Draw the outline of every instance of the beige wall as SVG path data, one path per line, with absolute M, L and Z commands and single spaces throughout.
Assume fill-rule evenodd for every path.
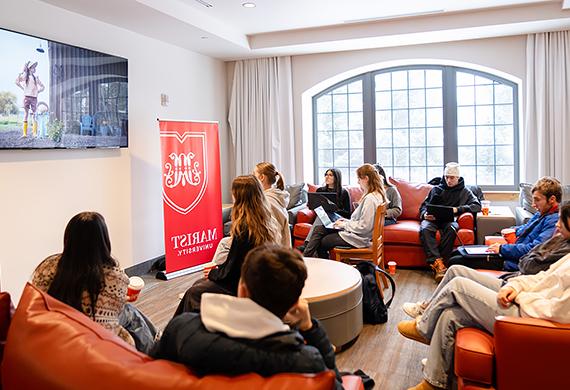
M 294 119 L 297 153 L 300 157 L 305 149 L 305 156 L 312 155 L 311 122 L 303 124 L 303 115 L 302 96 L 305 91 L 335 76 L 355 69 L 372 65 L 394 61 L 407 61 L 422 60 L 433 63 L 440 61 L 456 61 L 474 64 L 478 66 L 497 70 L 514 76 L 524 81 L 525 77 L 526 41 L 526 36 L 515 36 L 511 37 L 475 40 L 377 49 L 297 56 L 292 58 L 294 114 Z M 307 167 L 307 161 L 297 163 L 296 180 L 313 181 L 312 170 Z M 521 99 L 520 103 L 521 113 L 524 105 Z
M 221 154 L 224 195 L 224 200 L 228 201 L 229 165 L 226 114 L 226 70 L 223 62 L 167 44 L 33 0 L 11 0 L 2 2 L 0 26 L 9 29 L 125 57 L 129 59 L 129 148 L 117 150 L 74 150 L 0 151 L 0 214 L 2 221 L 0 228 L 0 243 L 1 289 L 9 291 L 18 299 L 24 284 L 37 264 L 48 255 L 61 251 L 63 231 L 68 220 L 79 211 L 92 210 L 101 212 L 106 218 L 110 232 L 114 256 L 126 267 L 164 254 L 163 238 L 160 155 L 157 118 L 215 120 L 220 121 Z M 169 94 L 170 103 L 168 107 L 160 107 L 160 93 Z

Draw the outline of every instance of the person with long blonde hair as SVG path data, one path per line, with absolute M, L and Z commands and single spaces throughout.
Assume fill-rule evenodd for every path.
M 374 220 L 377 207 L 386 201 L 386 196 L 384 188 L 382 184 L 382 180 L 376 169 L 370 164 L 364 164 L 356 170 L 358 182 L 364 193 L 364 194 L 358 206 L 349 219 L 340 218 L 334 223 L 335 229 L 329 229 L 321 225 L 316 226 L 310 239 L 303 253 L 305 257 L 317 257 L 328 258 L 328 251 L 335 247 L 339 246 L 359 248 L 366 248 L 370 245 L 374 228 Z
M 231 245 L 225 261 L 210 271 L 206 278 L 197 281 L 191 288 L 187 290 L 175 313 L 175 316 L 183 312 L 200 310 L 201 295 L 205 292 L 218 293 L 236 296 L 242 264 L 246 255 L 251 249 L 266 243 L 279 243 L 281 238 L 276 222 L 272 216 L 260 182 L 253 175 L 237 176 L 232 183 L 232 196 L 234 201 L 232 209 Z
M 290 195 L 285 189 L 285 183 L 283 177 L 272 163 L 266 162 L 260 162 L 254 167 L 253 175 L 259 179 L 267 199 L 269 203 L 271 212 L 277 221 L 281 232 L 281 244 L 286 247 L 291 247 L 291 236 L 287 206 L 289 202 Z

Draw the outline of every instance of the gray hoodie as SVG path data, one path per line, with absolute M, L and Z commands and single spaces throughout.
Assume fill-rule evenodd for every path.
M 288 213 L 286 208 L 289 202 L 290 195 L 287 191 L 279 189 L 275 187 L 272 187 L 264 191 L 266 198 L 267 199 L 273 216 L 277 221 L 281 235 L 281 244 L 286 247 L 290 248 L 292 246 L 290 230 L 288 218 Z

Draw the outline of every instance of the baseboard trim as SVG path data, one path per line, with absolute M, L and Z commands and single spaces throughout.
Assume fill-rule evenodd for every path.
M 152 267 L 154 263 L 165 258 L 165 256 L 163 255 L 142 262 L 129 267 L 125 268 L 125 272 L 129 277 L 134 276 L 138 276 L 150 273 L 153 268 Z

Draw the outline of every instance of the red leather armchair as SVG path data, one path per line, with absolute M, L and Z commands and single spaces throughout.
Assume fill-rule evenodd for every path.
M 480 389 L 519 390 L 530 389 L 570 389 L 570 378 L 565 371 L 568 367 L 568 351 L 570 351 L 570 324 L 560 324 L 540 319 L 505 317 L 499 316 L 494 326 L 494 336 L 476 328 L 465 328 L 458 331 L 456 336 L 455 357 L 455 373 L 458 379 L 458 389 Z
M 402 213 L 396 224 L 385 227 L 384 232 L 385 261 L 396 261 L 398 266 L 411 267 L 426 267 L 425 254 L 419 235 L 420 223 L 419 208 L 431 189 L 431 185 L 423 183 L 410 183 L 401 179 L 389 178 L 390 182 L 398 189 L 402 199 Z M 314 212 L 306 208 L 297 213 L 297 222 L 294 226 L 293 233 L 294 247 L 302 245 L 310 229 L 315 217 Z M 463 213 L 457 220 L 459 225 L 458 236 L 455 242 L 455 246 L 464 245 L 470 245 L 475 243 L 474 218 L 471 213 Z M 358 187 L 348 187 L 352 202 L 360 200 L 363 191 Z M 315 191 L 317 186 L 309 186 L 309 191 Z
M 285 373 L 265 378 L 255 373 L 233 377 L 210 375 L 199 378 L 183 365 L 165 360 L 155 360 L 139 352 L 112 333 L 94 322 L 82 313 L 60 302 L 29 284 L 25 288 L 9 329 L 2 367 L 2 382 L 4 390 L 19 389 L 135 389 L 139 390 L 154 389 L 259 389 L 316 389 L 329 390 L 334 387 L 334 373 L 330 371 L 312 375 Z M 342 382 L 346 389 L 363 390 L 362 382 L 359 377 L 349 376 Z

